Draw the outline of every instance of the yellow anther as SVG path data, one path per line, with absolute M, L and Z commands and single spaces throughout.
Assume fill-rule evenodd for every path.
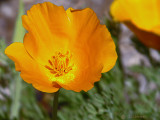
M 55 56 L 52 56 L 52 59 L 48 60 L 49 64 L 49 66 L 46 65 L 45 67 L 49 70 L 50 70 L 51 73 L 56 75 L 54 76 L 56 77 L 63 76 L 61 75 L 68 73 L 71 69 L 72 71 L 72 66 L 69 66 L 69 61 L 70 63 L 71 56 L 68 50 L 66 53 L 67 54 L 62 54 L 61 52 L 57 52 Z

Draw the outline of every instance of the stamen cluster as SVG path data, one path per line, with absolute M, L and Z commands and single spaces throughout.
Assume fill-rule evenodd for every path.
M 55 56 L 54 57 L 53 55 L 51 60 L 48 60 L 49 64 L 49 67 L 48 65 L 44 66 L 49 70 L 50 70 L 51 73 L 55 74 L 55 77 L 58 77 L 63 75 L 67 73 L 71 70 L 72 70 L 72 66 L 69 66 L 69 61 L 70 63 L 71 56 L 68 50 L 66 53 L 67 54 L 60 53 L 62 52 L 57 52 Z

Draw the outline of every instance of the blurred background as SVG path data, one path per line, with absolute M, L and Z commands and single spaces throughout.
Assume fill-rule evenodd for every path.
M 83 92 L 78 93 L 61 89 L 59 99 L 58 116 L 58 120 L 130 120 L 134 119 L 139 120 L 160 120 L 160 52 L 144 46 L 128 28 L 124 25 L 119 23 L 115 23 L 110 15 L 109 10 L 112 0 L 36 0 L 24 0 L 20 2 L 19 0 L 0 0 L 0 120 L 8 120 L 12 119 L 19 120 L 50 120 L 52 116 L 52 104 L 53 94 L 44 93 L 37 91 L 30 85 L 26 83 L 19 77 L 19 73 L 15 71 L 14 64 L 4 53 L 5 47 L 13 42 L 22 41 L 25 33 L 21 21 L 21 15 L 26 14 L 26 11 L 30 9 L 33 4 L 49 1 L 57 5 L 62 6 L 66 9 L 70 7 L 77 9 L 88 7 L 92 8 L 96 13 L 102 24 L 105 24 L 111 33 L 117 47 L 117 52 L 119 57 L 116 65 L 110 72 L 102 74 L 101 82 L 96 83 L 94 88 L 86 93 L 82 91 Z

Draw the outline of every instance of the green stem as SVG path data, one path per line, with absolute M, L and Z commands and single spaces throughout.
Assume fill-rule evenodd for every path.
M 13 101 L 11 107 L 10 119 L 14 119 L 14 118 L 18 119 L 20 106 L 21 91 L 22 89 L 22 80 L 19 75 L 19 73 L 18 73 L 15 83 L 15 89 L 13 93 L 13 97 L 12 95 L 13 99 Z
M 58 99 L 59 91 L 58 91 L 54 93 L 53 100 L 53 114 L 52 118 L 54 118 L 51 120 L 57 120 L 57 113 L 58 103 Z

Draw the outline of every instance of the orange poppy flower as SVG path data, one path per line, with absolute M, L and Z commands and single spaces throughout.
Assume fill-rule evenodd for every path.
M 16 70 L 21 72 L 21 76 L 24 81 L 33 85 L 37 89 L 41 91 L 50 93 L 56 91 L 61 88 L 78 92 L 82 90 L 86 91 L 90 90 L 93 86 L 94 82 L 99 81 L 101 76 L 101 73 L 109 71 L 115 64 L 117 57 L 115 49 L 115 45 L 105 25 L 101 25 L 95 13 L 89 8 L 81 10 L 75 10 L 72 8 L 70 8 L 65 11 L 62 6 L 57 6 L 49 2 L 44 3 L 35 5 L 28 11 L 27 10 L 27 15 L 22 16 L 23 26 L 29 32 L 25 35 L 23 43 L 14 43 L 7 47 L 5 51 L 6 55 L 15 62 Z
M 126 25 L 134 32 L 141 42 L 145 44 L 146 46 L 154 48 L 160 50 L 160 0 L 116 0 L 112 3 L 111 8 L 111 13 L 114 19 L 114 20 L 122 22 Z

